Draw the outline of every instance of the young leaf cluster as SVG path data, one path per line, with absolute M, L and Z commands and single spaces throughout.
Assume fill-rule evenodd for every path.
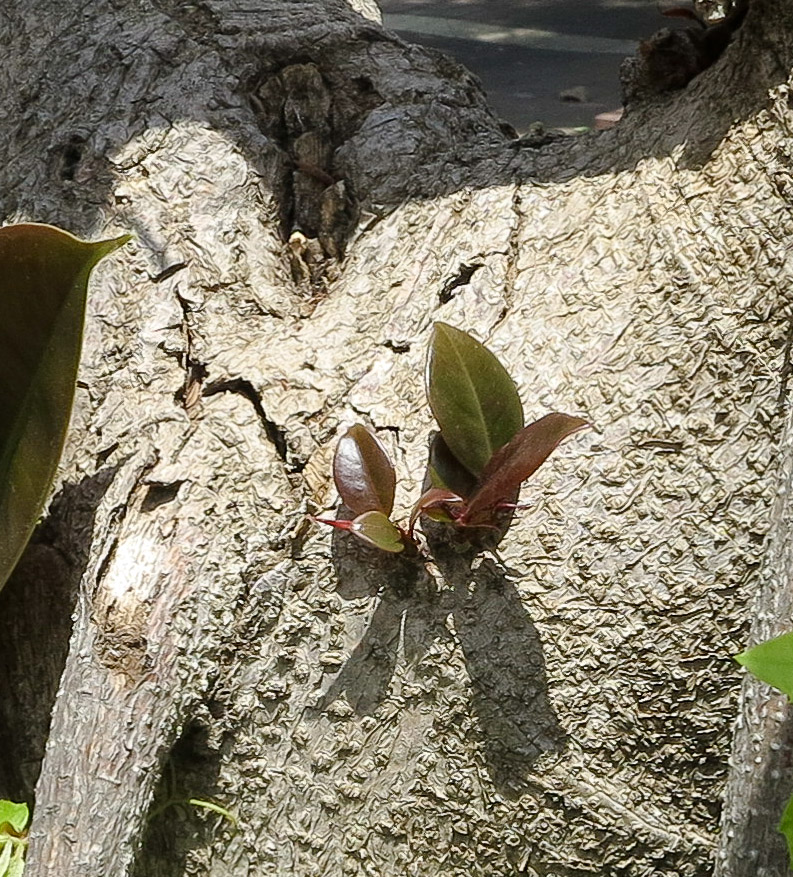
M 423 516 L 464 528 L 496 528 L 503 509 L 516 507 L 514 500 L 523 481 L 530 477 L 562 440 L 589 425 L 583 418 L 553 412 L 526 426 L 517 388 L 501 363 L 488 349 L 469 334 L 439 321 L 434 327 L 427 361 L 426 386 L 428 401 L 440 429 L 430 449 L 429 486 L 413 507 L 407 531 L 390 521 L 396 482 L 395 470 L 377 436 L 361 424 L 354 425 L 339 440 L 332 470 L 339 495 L 353 516 L 349 519 L 313 519 L 349 532 L 371 546 L 394 554 L 415 543 L 415 526 Z
M 363 425 L 358 424 L 350 428 L 341 438 L 336 449 L 333 466 L 334 481 L 342 501 L 354 516 L 351 520 L 313 519 L 318 522 L 327 524 L 350 532 L 369 545 L 391 553 L 401 552 L 405 546 L 403 532 L 388 519 L 393 507 L 396 482 L 395 470 L 385 450 L 377 437 Z
M 29 810 L 26 804 L 19 804 L 6 800 L 0 800 L 0 877 L 22 877 L 24 870 L 24 860 L 27 847 L 27 829 L 29 821 Z
M 793 631 L 761 643 L 736 656 L 736 660 L 761 680 L 779 689 L 793 702 Z M 791 870 L 793 870 L 793 796 L 791 796 L 783 812 L 779 826 L 779 830 L 786 839 Z

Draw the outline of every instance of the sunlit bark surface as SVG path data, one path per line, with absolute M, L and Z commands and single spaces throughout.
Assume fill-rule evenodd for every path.
M 701 876 L 740 877 L 784 874 L 784 845 L 772 828 L 791 783 L 786 707 L 762 686 L 745 688 L 731 657 L 751 640 L 789 627 L 790 342 L 793 11 L 786 0 L 758 0 L 726 56 L 682 92 L 634 107 L 612 132 L 531 144 L 516 142 L 491 114 L 475 79 L 452 61 L 383 33 L 374 4 L 323 0 L 97 0 L 91 3 L 14 0 L 1 11 L 0 206 L 4 220 L 46 220 L 88 237 L 132 230 L 136 240 L 99 267 L 93 280 L 76 409 L 54 501 L 3 598 L 0 723 L 4 754 L 1 794 L 36 798 L 27 877 L 57 874 L 105 877 L 412 875 Z M 427 340 L 437 318 L 486 340 L 515 378 L 529 419 L 555 409 L 587 417 L 597 428 L 567 442 L 523 490 L 525 503 L 496 551 L 474 551 L 441 536 L 429 566 L 379 555 L 307 524 L 305 514 L 336 507 L 329 465 L 338 432 L 357 420 L 375 427 L 397 465 L 397 514 L 404 520 L 419 491 L 433 425 L 421 383 Z M 237 815 L 237 831 L 219 814 L 182 802 L 214 800 Z M 734 771 L 721 815 L 734 735 Z

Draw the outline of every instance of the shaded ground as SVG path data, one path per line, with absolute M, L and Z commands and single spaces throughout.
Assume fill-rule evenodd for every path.
M 655 0 L 587 0 L 483 0 L 381 0 L 386 25 L 416 41 L 451 54 L 480 77 L 495 110 L 522 133 L 535 120 L 550 126 L 590 126 L 596 114 L 620 106 L 618 69 L 623 58 L 632 53 L 635 43 L 669 22 L 657 12 Z M 582 86 L 588 91 L 587 100 L 578 104 L 560 101 L 561 91 Z

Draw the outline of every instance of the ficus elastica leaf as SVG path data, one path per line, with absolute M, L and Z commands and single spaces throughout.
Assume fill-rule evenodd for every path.
M 0 588 L 6 582 L 28 540 L 47 499 L 58 466 L 69 421 L 81 348 L 88 281 L 91 270 L 102 258 L 129 240 L 129 235 L 96 242 L 86 242 L 50 225 L 22 224 L 0 228 L 0 419 Z
M 371 511 L 378 511 L 387 516 L 392 512 L 396 481 L 394 469 L 379 439 L 363 425 L 355 424 L 340 438 L 336 449 L 333 465 L 334 480 L 340 496 L 345 505 L 356 515 Z
M 483 345 L 467 333 L 442 322 L 436 322 L 432 336 L 426 368 L 427 396 L 445 443 L 458 461 L 476 476 L 480 475 L 495 451 L 507 443 L 524 425 L 522 407 L 516 386 L 497 358 Z
M 550 413 L 521 430 L 504 446 L 493 455 L 482 473 L 479 486 L 472 496 L 459 520 L 462 524 L 471 526 L 481 523 L 490 523 L 494 513 L 520 486 L 527 479 L 531 476 L 565 438 L 589 426 L 588 422 L 581 418 L 559 413 Z

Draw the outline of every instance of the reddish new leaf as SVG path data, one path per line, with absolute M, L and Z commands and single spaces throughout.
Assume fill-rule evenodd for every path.
M 532 475 L 564 438 L 589 426 L 588 422 L 580 418 L 558 413 L 550 413 L 521 430 L 505 445 L 494 454 L 483 471 L 479 486 L 459 520 L 462 525 L 475 526 L 490 521 L 496 508 L 518 489 L 521 483 Z
M 463 498 L 457 494 L 447 489 L 433 487 L 424 492 L 414 506 L 410 517 L 408 533 L 412 536 L 416 521 L 422 514 L 426 514 L 434 520 L 449 522 L 454 521 L 455 517 L 450 510 L 451 505 L 461 507 L 464 502 Z
M 380 511 L 387 517 L 393 508 L 396 478 L 394 469 L 382 445 L 375 435 L 362 425 L 356 424 L 349 429 L 339 441 L 334 457 L 333 470 L 336 487 L 343 502 L 356 516 L 371 511 Z

